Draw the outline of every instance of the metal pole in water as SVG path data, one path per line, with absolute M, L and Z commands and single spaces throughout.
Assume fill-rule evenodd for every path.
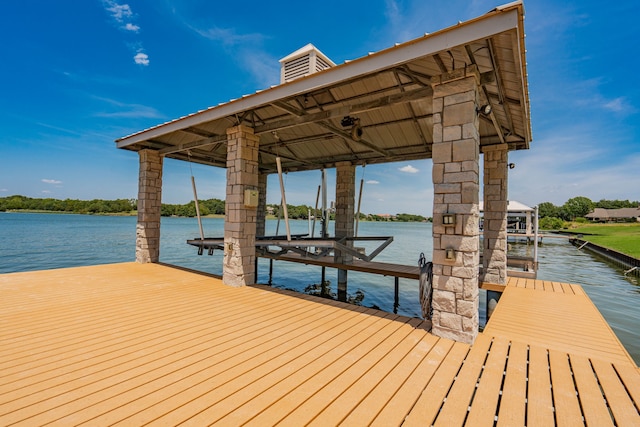
M 321 230 L 321 238 L 326 239 L 327 237 L 327 224 L 328 220 L 327 209 L 327 186 L 326 171 L 324 168 L 321 170 L 322 192 L 322 207 Z M 321 284 L 323 287 L 326 279 L 326 267 L 322 266 L 321 271 Z
M 193 175 L 192 174 L 191 179 L 193 192 L 194 196 L 194 200 L 197 217 L 199 228 L 200 236 L 201 240 L 204 240 L 204 236 L 203 229 L 200 212 L 199 208 L 199 204 L 197 194 L 195 180 Z
M 314 238 L 315 231 L 315 227 L 317 216 L 318 207 L 321 190 L 321 185 L 318 186 L 318 187 L 315 205 L 314 212 L 313 224 L 312 225 L 311 233 L 310 237 Z
M 359 194 L 358 201 L 356 217 L 355 226 L 355 237 L 358 237 L 358 233 L 359 219 L 361 210 L 361 206 L 362 194 L 363 190 L 364 178 L 362 178 L 360 182 Z
M 534 269 L 536 273 L 536 277 L 537 277 L 538 255 L 538 230 L 539 232 L 538 223 L 538 206 L 535 206 L 534 209 L 535 220 L 534 227 Z
M 284 216 L 286 230 L 287 236 L 287 241 L 291 241 L 291 236 L 288 218 L 288 213 L 286 199 L 283 179 L 282 174 L 282 170 L 280 157 L 276 157 L 276 161 L 277 169 L 279 177 L 281 191 L 282 201 L 282 205 Z

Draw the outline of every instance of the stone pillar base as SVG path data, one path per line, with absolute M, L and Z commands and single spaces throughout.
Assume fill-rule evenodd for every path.
M 138 216 L 136 228 L 136 262 L 141 263 L 159 262 L 160 246 L 161 195 L 162 191 L 162 177 L 163 157 L 156 151 L 146 149 L 139 151 L 140 164 L 139 169 L 138 206 Z

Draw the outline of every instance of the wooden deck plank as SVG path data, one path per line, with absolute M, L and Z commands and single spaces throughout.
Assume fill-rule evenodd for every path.
M 444 400 L 461 368 L 462 364 L 469 353 L 469 347 L 463 344 L 455 343 L 448 355 L 433 375 L 409 413 L 403 425 L 409 427 L 413 425 L 423 426 L 432 424 L 441 407 Z M 388 411 L 377 418 L 372 425 L 379 426 L 391 425 L 391 423 L 386 423 L 385 418 L 389 416 Z
M 498 405 L 509 348 L 509 341 L 495 338 L 493 342 L 479 382 L 465 424 L 478 426 L 485 425 L 493 425 L 497 413 Z
M 378 388 L 379 384 L 384 380 L 388 373 L 394 370 L 402 359 L 412 352 L 414 348 L 419 342 L 425 338 L 426 330 L 414 330 L 410 335 L 390 351 L 348 388 L 337 382 L 333 386 L 338 388 L 339 396 L 334 400 L 321 412 L 317 415 L 309 425 L 324 426 L 341 424 L 348 414 L 352 412 L 369 393 L 372 388 Z M 326 388 L 321 393 L 326 393 Z M 379 402 L 380 406 L 384 402 Z M 376 412 L 382 408 L 380 407 Z
M 54 390 L 58 394 L 46 401 L 46 405 L 39 403 L 36 408 L 40 411 L 50 406 L 50 410 L 31 420 L 37 423 L 55 419 L 69 413 L 73 413 L 72 419 L 76 422 L 96 416 L 95 409 L 99 411 L 120 406 L 122 402 L 135 401 L 137 395 L 144 394 L 146 389 L 138 386 L 143 383 L 150 390 L 161 389 L 176 381 L 187 377 L 193 372 L 208 364 L 213 355 L 217 353 L 222 362 L 226 360 L 222 355 L 229 353 L 229 357 L 244 352 L 243 357 L 250 348 L 269 350 L 267 343 L 273 342 L 272 346 L 276 348 L 280 342 L 276 339 L 289 328 L 294 328 L 302 324 L 292 322 L 291 315 L 275 324 L 281 328 L 278 332 L 266 333 L 262 330 L 256 331 L 254 341 L 247 341 L 246 331 L 238 330 L 236 335 L 228 336 L 222 330 L 223 336 L 217 341 L 214 333 L 212 340 L 200 341 L 200 345 L 177 353 L 174 348 L 163 359 L 156 359 L 146 363 L 135 361 L 131 364 L 118 367 L 120 373 L 116 375 L 104 375 L 101 381 L 94 381 L 93 376 L 82 378 L 73 384 L 74 388 L 63 393 L 59 390 Z M 300 314 L 308 317 L 310 323 L 314 318 L 321 319 L 328 314 L 324 308 L 316 313 L 300 310 Z M 21 415 L 21 412 L 28 411 L 34 406 L 28 406 L 14 415 Z M 221 363 L 215 368 L 219 369 L 226 365 Z M 226 364 L 234 367 L 233 361 Z M 260 347 L 261 342 L 264 347 Z
M 635 363 L 615 334 L 586 294 L 565 294 L 535 290 L 507 287 L 484 330 L 486 334 L 542 346 L 551 349 L 619 361 Z
M 409 403 L 403 408 L 390 408 L 389 411 L 395 414 L 407 414 L 423 388 L 417 391 L 415 386 L 416 380 L 424 387 L 424 382 L 428 380 L 453 344 L 453 341 L 439 339 L 429 333 L 416 346 L 414 350 L 407 354 L 403 360 L 387 374 L 385 378 L 373 389 L 369 389 L 368 393 L 356 408 L 342 421 L 342 425 L 370 425 L 379 414 L 389 407 L 397 395 L 396 403 Z
M 628 391 L 631 398 L 635 403 L 636 407 L 640 406 L 640 367 L 634 367 L 630 365 L 624 364 L 615 364 L 614 367 L 620 379 Z
M 551 382 L 549 368 L 547 351 L 539 347 L 531 347 L 529 350 L 529 356 L 527 406 L 527 426 L 533 427 L 554 425 L 554 411 L 551 390 Z
M 551 350 L 549 352 L 549 358 L 553 398 L 554 403 L 556 424 L 559 426 L 571 426 L 576 425 L 576 421 L 582 419 L 582 414 L 580 409 L 580 405 L 574 384 L 573 377 L 567 353 Z
M 181 382 L 179 386 L 188 391 L 187 395 L 193 398 L 209 392 L 213 392 L 222 384 L 228 387 L 235 387 L 239 390 L 256 373 L 254 369 L 258 362 L 263 367 L 276 365 L 287 357 L 296 358 L 296 352 L 286 352 L 298 344 L 305 343 L 295 350 L 303 351 L 321 343 L 322 338 L 326 338 L 334 333 L 340 335 L 342 328 L 354 327 L 357 331 L 360 320 L 354 315 L 350 320 L 329 314 L 329 317 L 337 317 L 323 325 L 329 329 L 336 327 L 332 332 L 324 331 L 324 335 L 319 337 L 320 341 L 309 341 L 311 332 L 307 332 L 299 337 L 289 334 L 283 336 L 285 344 L 280 344 L 276 347 L 270 348 L 266 347 L 262 348 L 258 347 L 246 354 L 241 358 L 236 358 L 227 370 L 209 370 L 208 375 L 200 377 L 199 382 L 195 382 L 195 388 L 193 381 Z M 182 406 L 185 395 L 176 394 L 164 400 L 162 394 L 157 394 L 144 407 L 151 408 L 138 413 L 132 418 L 127 419 L 127 423 L 140 424 L 154 419 L 169 412 L 172 408 Z M 242 381 L 226 384 L 226 381 L 232 381 L 234 377 L 243 375 Z M 200 409 L 204 409 L 209 405 L 215 403 L 215 399 L 202 405 Z M 140 408 L 140 402 L 136 402 L 128 411 Z M 160 408 L 156 402 L 161 402 L 164 408 Z M 365 322 L 362 327 L 371 326 Z M 156 406 L 147 406 L 154 402 Z M 308 327 L 313 326 L 312 322 Z M 180 415 L 176 413 L 176 418 Z
M 315 389 L 313 395 L 306 399 L 277 424 L 284 425 L 295 426 L 311 422 L 318 412 L 322 412 L 331 403 L 346 389 L 352 386 L 355 380 L 368 370 L 381 358 L 393 350 L 402 339 L 406 338 L 409 329 L 403 327 L 404 331 L 397 329 L 393 331 L 378 344 L 363 351 L 361 355 L 352 359 L 352 363 L 332 366 L 331 372 L 325 370 L 305 384 Z
M 461 423 L 492 424 L 498 410 L 498 425 L 550 425 L 574 422 L 596 424 L 632 425 L 639 424 L 640 369 L 617 348 L 620 343 L 580 286 L 537 281 L 510 278 L 491 321 L 472 347 L 427 334 L 419 320 L 262 286 L 235 288 L 225 286 L 216 278 L 163 265 L 127 263 L 100 266 L 0 275 L 0 425 L 38 425 L 50 422 L 56 425 L 120 425 L 201 423 L 269 425 L 282 421 L 295 425 L 303 423 L 357 425 L 417 425 Z
M 467 411 L 471 403 L 472 397 L 476 389 L 476 384 L 480 375 L 483 366 L 488 356 L 487 354 L 492 343 L 491 338 L 485 335 L 480 335 L 476 340 L 462 366 L 456 380 L 453 384 L 449 392 L 440 412 L 437 416 L 434 425 L 439 426 L 462 425 L 467 415 Z
M 585 357 L 574 355 L 570 357 L 571 365 L 581 406 L 584 416 L 586 424 L 590 426 L 612 426 L 614 425 L 596 377 L 594 373 L 589 360 Z
M 632 394 L 628 392 L 624 385 L 620 380 L 612 364 L 605 361 L 596 359 L 592 361 L 592 365 L 604 392 L 605 397 L 613 415 L 617 426 L 640 426 L 640 415 L 638 411 L 639 406 L 637 400 L 634 405 L 632 398 Z
M 290 394 L 297 394 L 296 389 L 309 378 L 326 369 L 331 369 L 332 365 L 337 358 L 348 353 L 363 340 L 367 339 L 367 332 L 363 332 L 358 337 L 356 329 L 350 328 L 347 334 L 343 334 L 342 343 L 336 347 L 323 354 L 314 355 L 306 360 L 297 371 L 294 370 L 295 366 L 287 366 L 282 379 L 278 381 L 274 381 L 266 388 L 261 388 L 255 383 L 243 390 L 250 398 L 247 403 L 225 415 L 221 422 L 236 425 L 251 421 L 255 417 L 261 417 L 260 413 L 275 405 L 284 405 L 279 400 Z M 258 419 L 258 423 L 263 422 Z
M 296 378 L 291 379 L 285 383 L 280 392 L 281 398 L 274 403 L 267 405 L 261 404 L 261 412 L 254 418 L 247 425 L 274 425 L 295 411 L 302 405 L 317 394 L 321 389 L 329 384 L 357 362 L 361 358 L 374 349 L 381 342 L 388 339 L 395 340 L 394 334 L 400 327 L 396 324 L 388 324 L 381 328 L 364 330 L 352 339 L 348 339 L 345 344 L 334 349 L 330 353 L 325 359 L 330 364 L 326 365 L 311 366 L 306 370 L 299 373 Z M 406 328 L 401 329 L 400 334 L 405 332 Z
M 525 414 L 527 394 L 527 371 L 528 349 L 526 345 L 518 342 L 512 342 L 510 346 L 507 365 L 501 398 L 497 426 L 505 426 L 525 425 Z
M 156 318 L 165 320 L 155 325 L 157 332 L 151 335 L 145 335 L 145 341 L 136 336 L 136 346 L 143 348 L 147 345 L 154 345 L 148 341 L 156 337 L 161 341 L 166 339 L 169 332 L 161 326 L 164 324 L 170 326 L 172 330 L 177 329 L 173 333 L 181 335 L 185 332 L 180 329 L 181 324 L 191 327 L 184 330 L 197 331 L 197 327 L 203 323 L 194 324 L 191 319 L 189 323 L 176 323 L 176 320 L 170 316 L 164 318 L 156 313 Z M 78 364 L 84 360 L 91 363 L 95 362 L 100 355 L 99 351 L 94 353 L 92 348 L 86 347 L 84 352 L 80 352 L 74 360 L 72 353 L 64 355 L 63 361 L 73 368 L 79 368 Z M 236 313 L 237 319 L 228 312 L 223 309 L 216 309 L 213 305 L 202 312 L 202 316 L 206 318 L 205 322 L 209 321 L 210 316 L 217 314 L 225 320 L 220 326 L 226 326 L 227 323 L 245 319 L 246 313 Z M 101 349 L 104 354 L 109 357 L 114 357 L 113 351 L 120 348 L 124 353 L 136 347 L 123 340 L 113 342 L 109 339 L 103 338 L 103 343 L 108 344 Z M 270 304 L 267 299 L 260 310 L 263 315 L 281 311 L 277 306 Z M 55 376 L 60 376 L 63 365 L 56 364 L 50 367 L 50 363 L 43 365 Z M 38 366 L 36 362 L 33 365 L 25 363 L 19 367 L 24 371 L 28 371 L 31 375 Z M 137 333 L 134 327 L 135 321 L 128 325 L 127 331 L 131 334 Z M 18 384 L 11 383 L 14 393 Z M 51 357 L 48 361 L 53 360 L 57 362 L 58 358 Z M 185 311 L 184 315 L 191 311 Z M 38 378 L 39 382 L 44 378 Z M 6 382 L 7 377 L 3 378 Z
M 377 361 L 380 354 L 374 355 L 379 348 L 375 348 L 365 356 L 359 358 L 358 362 L 345 370 L 337 374 L 331 382 L 323 387 L 319 386 L 321 382 L 314 384 L 318 389 L 312 398 L 319 394 L 326 398 L 325 393 L 329 393 L 332 386 L 337 382 L 351 382 L 356 381 L 358 377 L 350 375 L 358 363 L 359 364 L 369 368 L 371 363 Z M 414 327 L 416 323 L 410 321 L 396 328 L 381 344 L 382 348 L 386 345 L 395 346 L 393 345 L 403 341 L 414 333 L 423 337 L 424 330 L 417 331 Z M 193 425 L 201 425 L 201 422 L 210 419 L 221 410 L 224 406 L 217 408 L 212 407 L 190 420 L 188 424 Z M 224 424 L 230 424 L 237 425 L 237 418 L 238 412 L 245 412 L 243 407 L 232 416 L 228 416 L 220 420 Z M 326 365 L 325 369 L 318 370 L 314 378 L 317 378 L 322 375 L 325 376 L 327 371 L 331 371 L 335 367 L 339 367 L 339 362 Z M 322 410 L 321 406 L 313 407 L 312 413 L 316 413 Z M 306 401 L 301 404 L 296 404 L 295 411 L 298 410 L 308 402 Z M 267 408 L 271 405 L 263 403 L 263 409 Z M 287 378 L 288 373 L 283 371 L 283 378 Z M 291 393 L 297 393 L 298 389 L 293 388 Z M 357 352 L 360 350 L 354 347 L 353 352 Z M 325 356 L 311 358 L 317 360 Z M 251 397 L 254 393 L 250 392 L 247 397 Z M 287 424 L 286 419 L 280 422 Z M 309 414 L 305 416 L 313 416 L 313 414 Z M 299 420 L 303 421 L 304 417 Z M 266 393 L 262 397 L 266 397 Z M 288 410 L 295 409 L 293 407 Z
M 411 375 L 387 402 L 380 412 L 376 414 L 371 414 L 374 418 L 370 425 L 379 426 L 399 425 L 398 419 L 403 418 L 414 408 L 418 407 L 423 409 L 419 401 L 427 385 L 438 384 L 441 378 L 453 370 L 457 371 L 469 350 L 468 345 L 443 339 L 439 339 L 433 350 L 429 352 Z M 358 411 L 354 411 L 350 417 L 346 420 L 348 424 L 359 425 Z M 373 393 L 369 399 L 376 398 Z M 442 399 L 447 390 L 442 392 Z
M 377 330 L 379 322 L 386 323 L 384 317 L 369 319 L 364 318 L 354 319 L 357 323 L 353 324 L 340 319 L 334 319 L 326 324 L 324 333 L 316 339 L 309 339 L 318 332 L 312 329 L 297 339 L 288 339 L 270 352 L 254 352 L 248 355 L 247 360 L 236 364 L 231 368 L 216 372 L 214 376 L 209 376 L 194 384 L 190 381 L 183 382 L 183 392 L 163 401 L 161 411 L 157 404 L 123 421 L 126 425 L 140 425 L 152 422 L 158 425 L 174 425 L 187 421 L 193 425 L 202 425 L 201 417 L 214 421 L 246 402 L 259 391 L 265 389 L 287 377 L 289 373 L 318 359 L 325 356 L 326 352 L 345 342 L 346 338 L 344 334 L 352 330 L 362 336 Z M 386 328 L 398 327 L 395 321 Z

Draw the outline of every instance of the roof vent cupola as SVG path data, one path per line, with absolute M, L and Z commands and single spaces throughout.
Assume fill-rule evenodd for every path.
M 281 84 L 302 77 L 318 72 L 337 65 L 332 61 L 312 44 L 308 44 L 303 47 L 281 59 L 280 58 L 281 70 Z

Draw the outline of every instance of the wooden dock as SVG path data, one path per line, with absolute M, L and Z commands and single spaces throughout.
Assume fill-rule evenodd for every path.
M 178 425 L 382 425 L 528 425 L 640 425 L 640 372 L 590 301 L 577 285 L 559 285 L 534 282 L 511 280 L 484 333 L 470 346 L 430 335 L 429 322 L 262 286 L 231 288 L 212 277 L 162 265 L 119 264 L 0 275 L 0 425 Z M 542 304 L 551 307 L 556 297 L 564 312 L 580 318 L 536 313 Z M 592 344 L 579 346 L 580 337 L 592 337 Z M 528 317 L 540 314 L 540 321 Z M 565 328 L 565 339 L 558 335 Z
M 371 261 L 365 261 L 357 259 L 353 259 L 351 263 L 336 263 L 333 256 L 316 257 L 307 257 L 294 253 L 288 253 L 275 257 L 262 257 L 281 261 L 292 262 L 331 268 L 362 272 L 372 274 L 387 276 L 391 276 L 397 279 L 400 278 L 419 280 L 420 270 L 417 264 L 417 259 L 415 265 L 409 265 Z M 507 266 L 519 268 L 519 270 L 508 269 L 508 274 L 514 277 L 532 278 L 531 276 L 536 274 L 533 270 L 533 259 L 529 257 L 512 256 L 507 259 Z M 479 261 L 482 263 L 482 256 Z

